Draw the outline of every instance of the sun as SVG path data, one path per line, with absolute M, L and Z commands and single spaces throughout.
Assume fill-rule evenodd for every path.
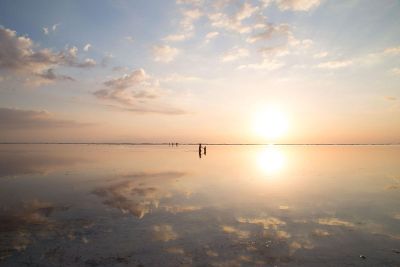
M 254 114 L 253 126 L 255 134 L 269 141 L 273 141 L 279 139 L 287 133 L 288 127 L 288 120 L 286 114 L 280 109 L 276 107 L 269 107 L 258 111 Z

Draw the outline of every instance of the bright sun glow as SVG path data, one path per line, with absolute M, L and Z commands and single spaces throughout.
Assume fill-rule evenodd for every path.
M 256 134 L 270 141 L 275 140 L 283 136 L 287 132 L 288 126 L 288 121 L 286 115 L 279 109 L 275 107 L 271 107 L 266 109 L 259 111 L 255 114 L 254 121 L 254 130 Z
M 259 166 L 264 172 L 265 173 L 269 175 L 275 174 L 281 170 L 284 167 L 285 163 L 285 158 L 283 153 L 276 146 L 272 145 L 269 145 L 257 155 L 257 162 Z

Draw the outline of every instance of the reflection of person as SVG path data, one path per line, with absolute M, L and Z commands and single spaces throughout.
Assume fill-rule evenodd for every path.
M 203 152 L 204 150 L 204 155 L 206 155 L 206 146 L 204 146 Z
M 201 158 L 202 150 L 202 146 L 200 142 L 198 149 L 199 157 L 200 158 Z

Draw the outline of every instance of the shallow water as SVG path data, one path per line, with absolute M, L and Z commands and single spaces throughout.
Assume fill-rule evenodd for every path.
M 0 145 L 0 266 L 265 266 L 400 266 L 400 146 L 207 146 L 207 154 L 200 158 L 195 146 L 170 147 L 166 146 L 88 145 Z

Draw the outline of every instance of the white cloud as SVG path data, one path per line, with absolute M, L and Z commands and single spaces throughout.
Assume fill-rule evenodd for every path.
M 129 74 L 125 74 L 121 77 L 115 78 L 104 82 L 106 89 L 103 89 L 95 91 L 94 94 L 97 98 L 105 100 L 109 100 L 117 102 L 121 104 L 127 105 L 131 105 L 135 103 L 136 99 L 145 98 L 156 98 L 157 94 L 152 90 L 154 84 L 152 81 L 150 76 L 142 69 L 137 70 L 133 71 Z
M 176 0 L 176 3 L 182 5 L 191 5 L 198 6 L 202 4 L 203 4 L 204 1 L 202 0 Z
M 52 30 L 54 33 L 57 29 L 57 27 L 61 24 L 57 23 L 59 24 L 55 24 L 52 26 Z
M 400 46 L 396 47 L 393 47 L 387 48 L 384 50 L 384 54 L 387 54 L 396 55 L 400 54 Z
M 162 39 L 165 41 L 170 42 L 172 42 L 183 41 L 189 38 L 189 36 L 184 34 L 173 34 L 169 35 Z
M 245 69 L 264 70 L 268 70 L 270 71 L 278 69 L 283 67 L 284 65 L 285 67 L 285 63 L 275 60 L 264 59 L 261 63 L 257 64 L 252 64 L 242 65 L 237 68 L 240 69 Z
M 275 56 L 280 57 L 285 56 L 289 54 L 289 49 L 286 47 L 288 46 L 279 46 L 275 47 L 267 47 L 261 48 L 260 47 L 259 52 L 261 52 L 264 57 Z
M 318 64 L 317 66 L 318 68 L 331 69 L 335 69 L 344 68 L 349 66 L 353 64 L 353 61 L 349 60 L 344 60 L 340 61 L 330 61 Z
M 279 9 L 284 10 L 304 11 L 307 11 L 311 9 L 320 5 L 320 0 L 276 0 L 276 3 Z
M 210 42 L 211 40 L 216 38 L 219 34 L 220 33 L 216 31 L 212 31 L 212 32 L 207 33 L 205 37 L 205 42 L 206 44 Z
M 244 24 L 243 25 L 243 21 L 253 16 L 254 13 L 259 10 L 260 7 L 254 6 L 247 2 L 245 2 L 241 5 L 240 5 L 235 13 L 231 15 L 221 12 L 219 12 L 208 14 L 208 19 L 210 20 L 212 27 L 220 28 L 224 29 L 228 31 L 232 31 L 240 33 L 248 33 L 252 30 L 252 26 Z
M 210 32 L 206 34 L 206 39 L 212 39 L 218 36 L 219 34 L 219 32 L 213 31 L 214 32 Z
M 230 50 L 226 52 L 222 55 L 221 60 L 223 62 L 228 62 L 237 60 L 249 56 L 249 51 L 245 48 L 235 47 Z
M 305 40 L 301 40 L 300 43 L 301 47 L 306 49 L 311 47 L 312 46 L 314 42 L 310 39 L 303 39 Z
M 88 43 L 88 44 L 85 45 L 83 49 L 85 51 L 89 51 L 89 50 L 92 46 L 92 45 Z
M 314 56 L 312 57 L 317 58 L 324 58 L 328 56 L 328 52 L 324 51 L 322 52 L 321 52 L 314 54 Z
M 395 75 L 399 75 L 400 77 L 400 68 L 393 68 L 391 71 L 391 73 Z
M 257 6 L 253 6 L 249 3 L 248 2 L 244 2 L 240 7 L 237 13 L 235 14 L 234 19 L 237 21 L 241 21 L 250 17 L 259 9 Z
M 201 81 L 202 79 L 198 77 L 194 76 L 178 74 L 179 73 L 173 73 L 165 77 L 160 81 L 165 82 L 192 82 Z
M 48 34 L 56 32 L 57 28 L 60 24 L 58 23 L 59 24 L 55 24 L 50 27 L 44 27 L 42 28 L 43 32 L 46 35 L 50 35 Z
M 123 76 L 111 79 L 103 83 L 105 88 L 93 92 L 94 96 L 108 103 L 107 106 L 118 110 L 144 114 L 151 113 L 156 113 L 170 115 L 176 115 L 187 114 L 183 110 L 165 105 L 156 101 L 158 99 L 163 95 L 159 87 L 159 81 L 146 73 L 143 69 L 137 69 L 128 74 L 124 74 Z
M 165 62 L 165 63 L 173 61 L 178 54 L 179 54 L 179 50 L 176 48 L 166 45 L 154 45 L 152 48 L 153 55 L 154 59 L 154 61 L 161 62 Z
M 198 8 L 193 8 L 191 9 L 183 9 L 181 10 L 182 16 L 182 18 L 179 25 L 180 25 L 180 30 L 178 34 L 172 34 L 168 35 L 164 38 L 163 39 L 164 41 L 173 42 L 182 41 L 186 40 L 190 38 L 194 35 L 194 25 L 195 21 L 196 21 L 204 15 L 202 11 Z
M 290 33 L 290 29 L 289 25 L 285 24 L 274 25 L 272 24 L 265 24 L 265 29 L 261 33 L 257 33 L 247 38 L 246 41 L 249 43 L 254 43 L 260 41 L 270 40 L 271 39 L 275 36 L 289 36 L 291 32 Z
M 18 36 L 16 32 L 5 28 L 0 27 L 0 70 L 6 71 L 14 75 L 21 76 L 30 85 L 36 86 L 45 83 L 58 80 L 72 80 L 64 78 L 68 76 L 54 75 L 54 68 L 61 66 L 84 68 L 92 67 L 96 65 L 96 62 L 92 59 L 87 59 L 82 62 L 78 57 L 78 49 L 74 46 L 65 48 L 65 50 L 58 52 L 54 52 L 49 49 L 38 49 L 38 47 L 29 37 L 23 36 Z

